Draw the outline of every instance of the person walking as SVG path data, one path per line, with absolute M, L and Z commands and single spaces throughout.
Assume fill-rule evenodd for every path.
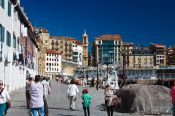
M 94 87 L 94 78 L 91 79 L 90 87 Z
M 9 93 L 4 87 L 3 85 L 3 81 L 1 79 L 0 81 L 0 116 L 3 116 L 8 112 L 6 111 L 8 107 L 7 105 L 9 104 L 10 106 L 11 104 Z
M 105 97 L 105 103 L 107 107 L 107 112 L 108 116 L 113 116 L 113 105 L 112 100 L 115 96 L 113 92 L 113 89 L 112 91 L 109 85 L 106 85 L 105 88 L 105 93 L 104 91 Z
M 170 90 L 170 94 L 172 98 L 172 102 L 173 108 L 172 107 L 173 111 L 173 116 L 175 116 L 175 80 L 173 84 L 173 85 Z
M 48 116 L 49 113 L 48 108 L 48 103 L 47 102 L 48 96 L 51 92 L 51 88 L 50 87 L 49 82 L 46 81 L 46 77 L 43 77 L 43 79 L 41 83 L 42 83 L 44 90 L 44 98 L 43 96 L 44 104 L 44 108 L 45 116 Z
M 86 89 L 85 88 L 82 92 L 82 96 L 81 96 L 83 101 L 82 102 L 84 112 L 84 116 L 87 116 L 88 113 L 88 116 L 90 116 L 90 111 L 89 107 L 90 105 L 90 101 L 92 97 L 88 94 L 88 90 Z
M 83 79 L 83 86 L 86 87 L 87 85 L 87 78 L 85 76 Z
M 71 110 L 75 110 L 75 103 L 77 94 L 79 94 L 79 90 L 73 79 L 72 79 L 69 86 L 68 87 L 67 91 L 68 97 L 68 98 L 70 101 L 70 108 Z
M 30 103 L 30 96 L 29 92 L 32 82 L 32 77 L 28 77 L 30 78 L 27 78 L 26 83 L 25 90 L 26 88 L 26 97 L 27 109 L 29 109 Z
M 37 112 L 39 115 L 40 116 L 44 116 L 44 107 L 43 94 L 43 90 L 44 92 L 43 86 L 40 81 L 41 77 L 40 79 L 40 75 L 36 75 L 35 78 L 35 83 L 32 84 L 29 91 L 30 97 L 30 108 L 31 116 L 37 116 Z

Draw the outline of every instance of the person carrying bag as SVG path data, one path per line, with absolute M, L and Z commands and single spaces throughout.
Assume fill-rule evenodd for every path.
M 113 99 L 118 97 L 115 95 L 114 96 L 113 89 L 112 91 L 109 85 L 106 85 L 105 88 L 105 93 L 104 91 L 105 97 L 105 103 L 107 108 L 107 112 L 108 116 L 113 116 L 113 112 L 114 106 L 115 105 Z
M 4 81 L 0 80 L 0 116 L 2 116 L 6 114 L 8 109 L 11 107 L 11 103 L 9 94 L 7 90 L 3 87 L 3 82 Z

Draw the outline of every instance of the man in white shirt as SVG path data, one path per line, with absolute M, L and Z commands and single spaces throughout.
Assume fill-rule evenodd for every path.
M 71 110 L 75 110 L 75 106 L 76 96 L 79 92 L 79 91 L 78 87 L 74 84 L 74 80 L 71 80 L 70 85 L 68 87 L 67 94 L 68 92 L 68 97 L 70 101 L 70 108 Z
M 40 81 L 40 75 L 36 75 L 35 78 L 35 83 L 32 84 L 29 91 L 30 95 L 30 108 L 31 114 L 32 116 L 36 116 L 38 111 L 39 116 L 44 116 L 44 108 L 43 93 L 43 86 Z

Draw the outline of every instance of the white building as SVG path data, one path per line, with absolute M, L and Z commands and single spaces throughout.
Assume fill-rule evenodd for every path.
M 60 75 L 62 73 L 61 64 L 61 53 L 60 55 L 57 51 L 49 49 L 46 51 L 45 64 L 45 68 L 46 76 L 50 77 L 51 78 L 52 78 L 57 75 Z
M 0 71 L 1 77 L 0 75 L 0 80 L 3 80 L 6 87 L 10 92 L 16 89 L 18 89 L 25 86 L 26 78 L 26 72 L 27 68 L 26 68 L 19 63 L 19 55 L 22 51 L 22 45 L 20 45 L 21 34 L 22 35 L 26 35 L 27 37 L 27 28 L 25 23 L 29 23 L 24 21 L 28 20 L 27 19 L 21 10 L 19 0 L 0 0 Z M 23 27 L 25 28 L 20 28 Z
M 82 66 L 83 58 L 83 50 L 82 43 L 76 40 L 74 40 L 72 44 L 72 49 L 73 53 L 72 51 L 73 62 L 77 63 L 79 66 Z

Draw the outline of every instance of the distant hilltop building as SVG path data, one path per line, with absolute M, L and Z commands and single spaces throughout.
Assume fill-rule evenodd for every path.
M 121 47 L 122 42 L 121 37 L 119 34 L 113 34 L 115 35 L 109 34 L 104 34 L 106 35 L 96 36 L 95 37 L 92 48 L 93 54 L 92 52 L 93 56 L 93 61 L 94 61 L 93 63 L 96 67 L 97 63 L 102 64 L 109 64 L 116 65 L 120 63 L 120 59 Z

